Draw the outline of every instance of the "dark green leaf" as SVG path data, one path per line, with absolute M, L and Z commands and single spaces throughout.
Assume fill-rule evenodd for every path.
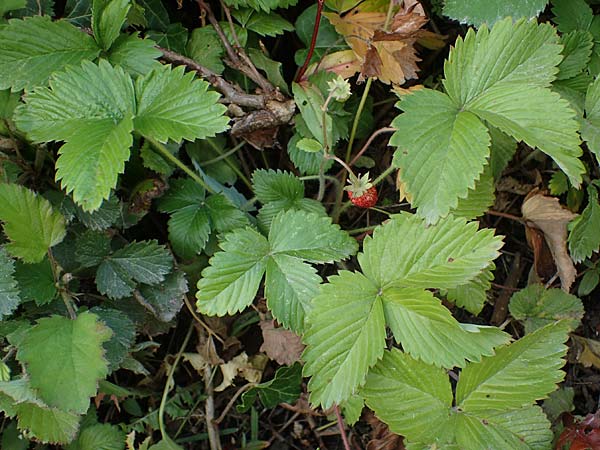
M 293 403 L 297 399 L 301 392 L 302 372 L 302 367 L 299 363 L 295 363 L 291 366 L 284 366 L 279 368 L 276 372 L 273 379 L 267 382 L 261 383 L 242 394 L 241 400 L 241 404 L 237 406 L 238 412 L 248 412 L 257 395 L 265 408 L 273 408 L 280 403 Z
M 88 228 L 95 230 L 104 230 L 114 225 L 121 216 L 122 212 L 119 200 L 115 195 L 111 195 L 109 198 L 103 201 L 99 209 L 92 212 L 86 211 L 80 207 L 76 206 L 75 212 L 78 219 Z
M 112 330 L 112 337 L 103 344 L 105 351 L 105 357 L 108 361 L 109 365 L 108 367 L 110 372 L 116 370 L 127 354 L 135 341 L 136 331 L 134 323 L 124 314 L 120 311 L 114 309 L 99 307 L 93 307 L 90 311 L 98 316 L 99 320 Z
M 182 54 L 185 52 L 185 48 L 188 38 L 188 31 L 179 23 L 168 24 L 165 30 L 158 31 L 150 30 L 146 35 L 155 42 L 159 46 Z
M 580 297 L 588 295 L 597 287 L 600 281 L 600 274 L 597 269 L 587 270 L 583 276 L 578 287 L 578 294 Z
M 144 300 L 150 307 L 151 311 L 160 321 L 167 322 L 171 321 L 179 311 L 183 304 L 183 297 L 188 291 L 187 281 L 183 272 L 177 271 L 166 276 L 164 282 L 158 285 L 151 286 L 145 285 L 140 286 L 140 293 Z
M 13 313 L 20 303 L 19 288 L 15 279 L 14 272 L 14 262 L 3 247 L 0 247 L 0 320 L 1 320 Z
M 22 299 L 25 300 L 33 300 L 39 306 L 49 303 L 56 297 L 57 293 L 56 283 L 49 260 L 46 258 L 39 263 L 29 264 L 17 262 L 15 269 L 15 277 L 18 281 Z

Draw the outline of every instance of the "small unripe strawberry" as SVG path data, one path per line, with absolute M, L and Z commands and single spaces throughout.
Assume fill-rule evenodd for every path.
M 378 199 L 378 195 L 377 190 L 375 186 L 370 186 L 363 194 L 359 196 L 355 196 L 352 191 L 348 191 L 348 196 L 352 203 L 356 206 L 363 208 L 370 208 L 376 205 Z
M 352 203 L 357 206 L 363 208 L 371 208 L 377 203 L 378 195 L 376 188 L 369 180 L 368 172 L 367 174 L 357 177 L 353 174 L 350 174 L 348 182 L 349 182 L 349 186 L 345 187 L 345 190 L 348 191 L 348 196 Z

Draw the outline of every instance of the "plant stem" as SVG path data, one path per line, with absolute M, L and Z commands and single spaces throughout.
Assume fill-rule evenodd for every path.
M 171 162 L 186 173 L 191 178 L 200 185 L 208 192 L 214 194 L 214 192 L 206 183 L 201 177 L 188 167 L 168 150 L 165 145 L 159 142 L 152 138 L 144 137 L 163 157 Z
M 186 335 L 178 353 L 173 363 L 170 368 L 168 373 L 159 408 L 158 417 L 159 427 L 163 440 L 172 441 L 166 432 L 164 422 L 164 412 L 169 391 L 170 392 L 174 374 L 183 353 L 191 337 L 194 326 L 192 322 L 189 327 Z
M 295 79 L 296 82 L 299 82 L 306 71 L 313 55 L 314 49 L 316 45 L 322 12 L 324 0 L 317 0 L 317 8 L 313 32 L 310 45 L 304 62 L 297 75 Z
M 358 126 L 362 112 L 366 103 L 372 82 L 372 78 L 368 78 L 366 82 L 364 90 L 357 110 L 355 115 L 346 151 L 345 161 L 349 162 L 350 160 L 352 149 Z
M 200 164 L 204 167 L 211 165 L 224 159 L 226 159 L 231 155 L 235 153 L 241 148 L 245 145 L 245 142 L 241 142 L 230 150 L 212 159 L 205 161 L 204 161 Z
M 334 406 L 334 411 L 336 416 L 340 434 L 341 435 L 344 447 L 345 450 L 352 450 L 352 449 L 349 442 L 345 432 L 345 425 L 341 414 L 337 405 Z

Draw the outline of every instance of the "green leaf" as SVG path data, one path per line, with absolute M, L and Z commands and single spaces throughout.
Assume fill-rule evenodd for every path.
M 320 60 L 325 54 L 348 48 L 343 37 L 338 34 L 327 18 L 323 15 L 319 25 L 317 37 L 315 44 L 313 57 L 311 59 L 311 63 Z M 296 32 L 299 38 L 306 47 L 310 46 L 315 21 L 317 5 L 313 5 L 305 9 L 298 17 L 295 23 Z M 301 65 L 304 61 L 307 55 L 307 49 L 297 50 L 294 58 L 297 65 Z
M 559 72 L 556 79 L 560 80 L 567 79 L 575 76 L 584 70 L 587 66 L 590 60 L 593 44 L 593 38 L 590 32 L 583 31 L 574 31 L 561 36 L 561 42 L 564 46 L 563 53 L 564 57 L 559 66 Z
M 372 238 L 365 239 L 363 253 L 358 255 L 358 260 L 365 275 L 381 288 L 389 286 L 432 288 L 447 289 L 462 285 L 473 279 L 497 257 L 502 244 L 501 238 L 493 235 L 493 230 L 485 229 L 479 230 L 476 222 L 467 223 L 464 219 L 449 217 L 432 226 L 426 226 L 425 221 L 417 216 L 407 213 L 393 216 L 392 220 L 375 230 Z
M 26 0 L 4 0 L 2 4 L 0 6 L 0 17 L 5 15 L 7 12 L 18 9 L 25 8 L 26 6 Z
M 112 336 L 108 341 L 104 342 L 105 357 L 109 364 L 108 368 L 110 372 L 116 370 L 127 355 L 131 347 L 135 343 L 136 332 L 135 325 L 129 317 L 118 310 L 109 308 L 99 307 L 94 307 L 89 311 L 98 317 L 99 321 L 103 322 L 112 332 Z
M 431 292 L 422 289 L 408 288 L 402 289 L 390 288 L 383 290 L 381 297 L 383 305 L 386 321 L 393 333 L 396 341 L 402 344 L 402 348 L 413 357 L 418 358 L 429 364 L 450 368 L 455 366 L 464 367 L 467 360 L 479 361 L 482 355 L 489 356 L 493 354 L 493 348 L 509 341 L 510 336 L 493 327 L 463 326 L 454 319 L 451 314 Z
M 37 324 L 28 331 L 17 352 L 17 359 L 24 364 L 29 375 L 31 387 L 36 389 L 42 399 L 49 405 L 68 411 L 84 413 L 89 405 L 89 398 L 96 393 L 98 380 L 107 376 L 107 364 L 103 357 L 102 343 L 110 338 L 110 330 L 98 323 L 96 315 L 84 311 L 74 321 L 60 316 L 55 316 L 39 319 Z
M 294 26 L 278 14 L 271 12 L 270 13 L 258 12 L 251 9 L 243 9 L 232 12 L 237 21 L 238 20 L 243 27 L 255 32 L 260 35 L 274 37 L 288 31 L 294 31 Z
M 486 166 L 479 180 L 476 182 L 475 187 L 469 190 L 466 198 L 459 199 L 457 207 L 452 210 L 452 214 L 457 217 L 463 217 L 468 220 L 472 220 L 482 215 L 494 204 L 495 198 L 495 185 L 490 166 Z
M 76 65 L 85 60 L 92 60 L 98 56 L 100 50 L 92 38 L 72 25 L 65 21 L 52 22 L 49 16 L 34 16 L 24 20 L 14 19 L 10 21 L 8 25 L 0 29 L 0 89 L 6 89 L 11 88 L 13 92 L 31 88 L 35 86 L 45 84 L 52 73 L 62 70 L 69 65 Z
M 155 42 L 157 46 L 183 54 L 185 50 L 185 48 L 188 38 L 188 30 L 180 23 L 173 23 L 167 25 L 166 29 L 158 31 L 149 29 L 146 36 Z M 161 0 L 157 0 L 153 2 L 158 4 Z
M 440 430 L 448 429 L 451 416 L 452 392 L 448 377 L 444 370 L 417 360 L 397 349 L 385 352 L 382 359 L 370 370 L 364 387 L 360 389 L 360 393 L 365 397 L 365 402 L 375 413 L 382 420 L 388 425 L 393 432 L 404 435 L 407 439 L 416 441 L 431 442 L 432 435 L 439 435 Z M 435 429 L 431 427 L 432 422 L 436 424 Z
M 86 62 L 79 66 L 57 74 L 51 79 L 51 88 L 37 88 L 27 96 L 26 104 L 17 109 L 16 118 L 18 127 L 27 133 L 30 138 L 38 142 L 54 140 L 66 141 L 59 151 L 60 156 L 56 163 L 57 169 L 56 177 L 68 193 L 73 192 L 73 199 L 87 211 L 98 209 L 104 199 L 108 198 L 111 190 L 116 184 L 118 174 L 124 172 L 124 163 L 129 157 L 129 149 L 132 143 L 131 132 L 133 128 L 132 116 L 135 109 L 133 85 L 130 77 L 120 68 L 115 68 L 102 59 L 98 65 Z M 81 156 L 85 150 L 85 159 Z
M 529 1 L 511 0 L 446 0 L 444 4 L 443 14 L 462 23 L 472 24 L 478 27 L 485 23 L 492 25 L 496 22 L 506 17 L 512 17 L 516 19 L 523 17 L 528 18 L 536 17 L 546 6 L 549 0 L 533 0 Z
M 77 237 L 75 242 L 76 252 L 75 252 L 77 261 L 81 264 L 82 267 L 93 267 L 101 264 L 105 257 L 109 255 L 111 251 L 111 241 L 110 237 L 107 233 L 91 230 L 87 230 Z
M 28 264 L 17 262 L 15 269 L 15 278 L 18 282 L 22 300 L 33 300 L 39 306 L 50 303 L 58 294 L 50 261 L 46 258 L 39 263 Z
M 588 295 L 597 287 L 600 282 L 600 274 L 598 270 L 589 270 L 585 272 L 582 278 L 578 287 L 578 295 L 581 297 Z
M 111 298 L 121 298 L 131 294 L 137 283 L 156 284 L 163 281 L 166 274 L 170 272 L 172 267 L 172 258 L 166 248 L 155 241 L 132 242 L 103 260 L 97 271 L 96 278 L 96 283 L 99 291 Z
M 134 78 L 145 75 L 152 70 L 158 68 L 160 64 L 157 60 L 162 54 L 156 47 L 155 42 L 147 38 L 143 39 L 139 38 L 137 32 L 130 35 L 122 35 L 118 37 L 112 45 L 107 56 L 108 61 L 113 65 L 119 65 Z
M 302 150 L 310 153 L 319 152 L 323 150 L 323 148 L 321 144 L 317 141 L 313 139 L 307 138 L 301 138 L 297 143 L 297 147 Z
M 10 92 L 10 90 L 0 90 L 0 119 L 12 119 L 13 114 L 15 109 L 20 102 L 20 95 Z
M 5 247 L 10 254 L 21 259 L 26 262 L 31 263 L 41 262 L 49 248 L 61 242 L 66 234 L 64 217 L 58 211 L 54 211 L 50 203 L 42 197 L 37 195 L 32 191 L 22 186 L 14 184 L 0 184 L 0 219 L 4 224 L 4 232 L 10 241 Z
M 561 320 L 567 323 L 572 331 L 578 327 L 584 314 L 584 308 L 580 299 L 559 289 L 546 289 L 542 284 L 534 284 L 516 293 L 511 297 L 509 305 L 509 311 L 514 318 L 524 323 L 526 333 L 530 333 L 548 324 Z
M 490 139 L 486 126 L 473 113 L 466 111 L 460 111 L 456 104 L 446 95 L 440 92 L 427 89 L 422 89 L 404 98 L 399 106 L 405 111 L 393 121 L 392 125 L 398 129 L 390 140 L 390 144 L 399 148 L 394 155 L 393 164 L 401 169 L 401 178 L 412 195 L 412 204 L 418 208 L 419 214 L 426 217 L 430 224 L 448 214 L 449 210 L 457 207 L 459 198 L 467 197 L 469 189 L 474 189 L 476 181 L 480 176 L 489 155 Z
M 131 6 L 130 0 L 93 0 L 92 7 L 92 29 L 97 42 L 103 50 L 108 50 L 119 35 L 128 13 Z
M 553 173 L 548 185 L 550 192 L 553 196 L 559 196 L 563 194 L 568 191 L 569 188 L 567 176 L 561 171 L 558 171 Z
M 598 202 L 598 190 L 590 184 L 587 189 L 588 193 L 588 203 L 581 215 L 576 221 L 569 235 L 569 250 L 571 257 L 575 263 L 581 262 L 586 258 L 591 257 L 594 252 L 598 252 L 600 245 L 600 233 L 597 232 L 600 230 L 600 205 Z
M 225 67 L 223 64 L 223 56 L 225 51 L 217 34 L 213 27 L 208 26 L 196 28 L 192 31 L 190 38 L 187 43 L 186 52 L 188 56 L 198 63 L 218 74 L 222 73 Z
M 279 7 L 284 8 L 295 5 L 297 2 L 297 0 L 226 0 L 227 5 L 231 6 L 235 9 L 238 9 L 246 7 L 251 8 L 257 11 L 263 10 L 264 12 L 269 13 L 270 11 Z
M 333 123 L 331 114 L 323 112 L 322 107 L 324 106 L 325 100 L 321 91 L 315 84 L 306 82 L 301 84 L 297 83 L 292 83 L 292 90 L 296 104 L 311 134 L 322 146 L 326 146 L 331 149 L 334 143 L 333 138 Z
M 358 246 L 355 240 L 351 237 L 336 224 L 331 224 L 331 218 L 318 216 L 313 213 L 290 210 L 279 214 L 272 222 L 268 238 L 272 254 L 282 254 L 295 257 L 307 261 L 315 263 L 329 263 L 347 258 L 356 252 Z M 310 223 L 310 227 L 305 226 Z
M 223 114 L 227 111 L 225 106 L 218 103 L 220 95 L 216 92 L 208 90 L 209 85 L 205 80 L 195 79 L 194 72 L 186 73 L 183 66 L 173 69 L 169 66 L 163 66 L 142 77 L 138 78 L 136 82 L 137 112 L 134 122 L 136 131 L 147 137 L 153 138 L 165 143 L 169 139 L 178 142 L 184 139 L 190 140 L 201 139 L 215 135 L 227 129 L 229 118 Z
M 98 423 L 83 429 L 80 433 L 76 441 L 71 444 L 67 450 L 124 450 L 125 438 L 125 432 L 121 431 L 117 426 L 106 423 L 102 424 Z
M 262 235 L 250 228 L 233 231 L 226 235 L 220 245 L 223 251 L 215 254 L 210 261 L 210 266 L 203 270 L 202 276 L 198 282 L 197 305 L 200 312 L 210 315 L 220 315 L 231 314 L 241 311 L 253 301 L 266 268 L 268 254 L 270 250 L 268 241 Z
M 478 315 L 482 310 L 487 300 L 487 292 L 491 286 L 491 282 L 494 278 L 493 272 L 495 269 L 495 264 L 491 263 L 488 267 L 481 272 L 477 277 L 467 283 L 448 290 L 447 294 L 447 298 L 453 302 L 458 306 L 465 309 L 474 315 Z
M 83 210 L 83 209 L 75 205 L 75 214 L 78 220 L 91 230 L 105 230 L 115 225 L 122 217 L 123 213 L 119 200 L 116 195 L 112 195 L 107 199 L 105 199 L 97 210 L 91 212 Z
M 283 93 L 287 95 L 289 94 L 288 84 L 283 77 L 282 72 L 283 63 L 269 58 L 264 52 L 252 47 L 246 51 L 248 51 L 248 55 L 256 67 L 260 70 L 264 71 L 269 81 Z
M 26 0 L 26 5 L 23 9 L 15 10 L 11 11 L 11 17 L 25 18 L 31 16 L 45 16 L 50 17 L 54 16 L 54 6 L 55 0 Z
M 144 10 L 144 14 L 148 23 L 148 28 L 153 30 L 166 31 L 169 25 L 169 17 L 166 9 L 161 0 L 135 0 Z
M 482 362 L 469 365 L 462 371 L 456 392 L 456 400 L 459 407 L 467 413 L 477 414 L 487 410 L 506 410 L 526 406 L 548 395 L 564 377 L 564 373 L 560 369 L 564 364 L 563 356 L 568 348 L 563 344 L 567 340 L 570 324 L 566 321 L 560 321 L 548 325 L 529 334 L 510 345 L 497 349 L 495 356 L 484 358 Z
M 65 4 L 64 18 L 74 25 L 81 27 L 90 27 L 91 23 L 91 0 L 67 0 Z
M 489 127 L 489 130 L 491 138 L 491 146 L 490 167 L 494 180 L 498 180 L 506 167 L 516 152 L 517 148 L 517 142 L 511 137 L 503 133 L 495 127 Z
M 588 147 L 596 157 L 596 161 L 600 164 L 600 77 L 597 77 L 593 83 L 588 88 L 585 100 L 585 117 L 583 120 L 581 133 L 582 137 L 587 143 Z
M 591 8 L 585 0 L 552 0 L 552 11 L 556 17 L 552 21 L 557 24 L 557 29 L 563 33 L 568 33 L 577 30 L 587 31 L 591 26 L 593 18 L 593 12 Z
M 349 399 L 352 394 L 364 381 L 368 371 L 383 354 L 385 343 L 385 321 L 382 301 L 378 294 L 378 288 L 362 274 L 340 271 L 338 275 L 329 278 L 329 283 L 322 285 L 320 293 L 312 300 L 313 308 L 307 318 L 309 327 L 303 339 L 307 346 L 303 354 L 305 364 L 303 372 L 305 377 L 311 376 L 308 386 L 311 393 L 310 398 L 311 403 L 326 408 Z
M 570 412 L 574 410 L 574 389 L 571 387 L 562 387 L 551 393 L 547 399 L 543 401 L 542 407 L 550 422 L 555 422 L 563 412 Z
M 166 276 L 164 282 L 155 286 L 142 285 L 140 288 L 140 294 L 156 318 L 163 322 L 170 322 L 180 310 L 183 304 L 183 295 L 188 292 L 188 287 L 184 272 L 176 271 Z
M 14 276 L 14 261 L 9 256 L 4 248 L 0 246 L 0 320 L 2 320 L 13 313 L 20 304 L 20 296 L 19 287 Z
M 482 448 L 498 450 L 508 449 L 523 450 L 543 450 L 551 448 L 553 437 L 548 420 L 540 408 L 536 406 L 530 406 L 509 411 L 490 411 L 473 415 L 469 414 L 461 414 L 457 415 L 455 426 L 456 434 L 456 440 L 460 448 Z
M 237 411 L 243 413 L 249 410 L 258 395 L 264 408 L 273 408 L 280 403 L 294 403 L 298 398 L 301 392 L 302 376 L 302 366 L 297 362 L 290 366 L 283 366 L 277 369 L 273 379 L 263 383 L 258 384 L 242 394 L 241 399 L 241 403 L 237 407 Z

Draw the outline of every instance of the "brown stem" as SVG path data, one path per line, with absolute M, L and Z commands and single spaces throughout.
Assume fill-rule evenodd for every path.
M 317 8 L 314 27 L 310 45 L 307 55 L 304 62 L 297 75 L 295 81 L 299 82 L 306 71 L 313 55 L 316 44 L 322 13 L 323 8 L 324 0 L 317 0 Z
M 520 253 L 516 253 L 510 268 L 510 272 L 505 282 L 505 287 L 497 298 L 494 305 L 494 310 L 490 322 L 495 325 L 499 325 L 506 319 L 508 312 L 508 304 L 513 293 L 513 289 L 517 286 L 518 282 L 522 275 L 524 266 L 521 262 L 521 257 Z
M 344 446 L 344 450 L 352 450 L 352 449 L 349 442 L 345 432 L 345 425 L 341 414 L 338 406 L 336 404 L 334 407 L 334 411 L 336 415 L 338 425 Z
M 214 400 L 214 387 L 212 381 L 212 367 L 210 364 L 206 364 L 204 368 L 204 377 L 206 398 L 205 407 L 205 419 L 210 448 L 212 450 L 220 450 L 222 449 L 219 437 L 218 425 L 214 420 L 215 409 Z

